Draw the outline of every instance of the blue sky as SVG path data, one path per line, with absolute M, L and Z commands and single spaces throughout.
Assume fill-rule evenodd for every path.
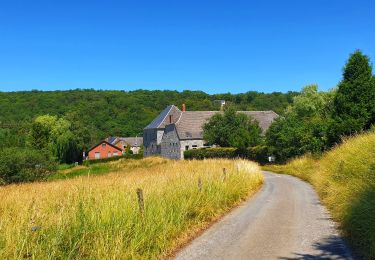
M 318 0 L 310 1 L 249 1 L 236 0 L 226 1 L 215 0 L 91 1 L 35 1 L 2 0 L 0 4 L 0 91 L 39 90 L 59 90 L 83 88 L 127 90 L 144 89 L 202 90 L 209 93 L 240 92 L 255 90 L 264 92 L 298 90 L 306 84 L 315 83 L 323 90 L 334 87 L 341 78 L 342 68 L 350 53 L 359 48 L 374 61 L 375 57 L 375 1 Z

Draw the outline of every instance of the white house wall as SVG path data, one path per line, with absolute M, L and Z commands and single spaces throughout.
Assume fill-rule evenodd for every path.
M 204 140 L 200 140 L 196 139 L 198 140 L 181 140 L 180 143 L 181 149 L 180 154 L 180 158 L 183 159 L 184 157 L 184 151 L 188 149 L 188 150 L 201 148 L 204 147 L 205 142 Z

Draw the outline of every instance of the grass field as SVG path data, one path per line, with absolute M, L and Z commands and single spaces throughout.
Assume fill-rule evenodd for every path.
M 62 180 L 0 187 L 0 259 L 20 259 L 24 258 L 41 259 L 153 259 L 168 256 L 177 248 L 185 243 L 193 236 L 227 211 L 258 190 L 264 180 L 257 165 L 251 162 L 238 160 L 170 161 L 159 158 L 148 158 L 141 160 L 114 161 L 106 166 L 114 172 L 108 174 L 88 175 Z M 143 216 L 140 212 L 136 192 L 136 188 L 142 188 L 144 197 L 145 209 Z M 227 173 L 223 174 L 224 167 Z M 88 169 L 76 169 L 82 171 Z
M 313 184 L 324 203 L 329 209 L 335 220 L 339 222 L 356 250 L 368 259 L 375 259 L 375 133 L 369 133 L 345 140 L 342 145 L 325 154 L 320 160 L 315 160 L 307 156 L 290 161 L 287 165 L 278 165 L 264 167 L 265 170 L 270 170 L 274 172 L 287 173 L 308 181 Z

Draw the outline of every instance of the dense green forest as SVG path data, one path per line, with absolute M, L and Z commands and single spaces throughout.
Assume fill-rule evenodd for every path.
M 109 136 L 129 136 L 142 135 L 143 128 L 149 123 L 168 105 L 173 104 L 180 106 L 185 103 L 188 110 L 218 110 L 219 106 L 212 101 L 219 99 L 223 99 L 232 104 L 238 110 L 273 110 L 278 113 L 282 113 L 288 105 L 292 103 L 293 99 L 298 93 L 294 92 L 282 93 L 278 92 L 270 93 L 261 93 L 253 91 L 241 94 L 218 94 L 212 95 L 199 91 L 149 91 L 143 90 L 129 91 L 119 91 L 83 90 L 78 89 L 66 91 L 35 91 L 13 92 L 0 92 L 0 147 L 20 147 L 25 146 L 28 132 L 32 129 L 31 124 L 37 116 L 48 115 L 57 116 L 70 122 L 72 132 L 81 139 L 80 143 L 85 149 L 102 139 Z
M 143 128 L 153 120 L 167 105 L 174 104 L 180 106 L 185 103 L 188 110 L 220 110 L 219 104 L 214 100 L 227 100 L 226 111 L 230 116 L 213 117 L 205 129 L 205 135 L 208 141 L 224 146 L 233 146 L 244 152 L 251 148 L 264 153 L 263 159 L 273 154 L 278 162 L 285 162 L 291 158 L 310 153 L 318 156 L 341 142 L 345 137 L 368 131 L 375 131 L 375 77 L 369 57 L 357 49 L 349 58 L 344 67 L 342 79 L 334 89 L 327 91 L 319 91 L 317 85 L 309 85 L 304 87 L 301 92 L 271 93 L 248 92 L 241 94 L 218 94 L 212 95 L 199 91 L 153 91 L 139 90 L 127 92 L 123 91 L 74 90 L 45 92 L 41 91 L 0 93 L 0 150 L 3 156 L 0 156 L 0 182 L 14 182 L 33 179 L 50 173 L 58 163 L 72 163 L 82 160 L 82 152 L 100 140 L 110 136 L 142 136 Z M 274 121 L 264 137 L 260 136 L 260 131 L 252 122 L 240 116 L 233 116 L 234 110 L 272 110 L 282 115 Z M 221 130 L 216 132 L 218 124 Z

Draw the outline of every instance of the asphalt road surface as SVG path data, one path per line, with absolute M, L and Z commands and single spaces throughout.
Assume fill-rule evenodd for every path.
M 220 221 L 212 226 L 176 255 L 176 259 L 280 259 L 353 259 L 349 249 L 340 236 L 335 224 L 331 219 L 325 208 L 320 204 L 317 194 L 309 184 L 291 176 L 265 172 L 265 183 L 262 189 L 252 198 L 241 206 L 234 210 Z

